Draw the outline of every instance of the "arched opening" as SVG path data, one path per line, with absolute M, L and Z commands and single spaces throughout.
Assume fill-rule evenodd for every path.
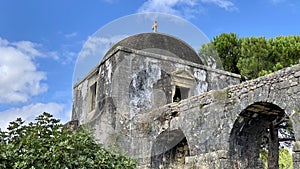
M 291 128 L 291 124 L 289 119 L 286 115 L 283 109 L 273 104 L 265 102 L 258 102 L 249 106 L 241 112 L 238 118 L 235 122 L 230 136 L 230 154 L 232 165 L 236 168 L 252 169 L 256 168 L 260 168 L 279 169 L 279 149 L 283 147 L 289 148 L 290 144 L 294 141 L 294 134 Z M 265 152 L 265 157 L 266 163 L 263 163 L 262 156 L 262 152 Z
M 166 131 L 160 134 L 157 138 L 152 147 L 151 158 L 151 168 L 155 169 L 176 168 L 183 168 L 185 163 L 185 157 L 189 156 L 189 147 L 186 138 L 181 130 L 175 130 L 171 131 Z

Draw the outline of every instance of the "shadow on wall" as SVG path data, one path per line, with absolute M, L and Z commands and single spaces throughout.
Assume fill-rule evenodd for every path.
M 160 134 L 157 138 L 155 142 L 152 147 L 151 158 L 151 168 L 159 169 L 162 168 L 168 168 L 174 166 L 183 168 L 185 163 L 185 157 L 189 156 L 190 152 L 189 151 L 189 147 L 185 136 L 183 132 L 179 129 L 178 130 L 166 131 Z
M 279 156 L 279 150 L 280 142 L 284 140 L 287 141 L 286 139 L 280 139 L 278 133 L 283 132 L 287 132 L 282 130 L 284 128 L 289 124 L 289 119 L 284 110 L 277 106 L 271 103 L 262 102 L 258 102 L 253 104 L 249 106 L 241 112 L 238 118 L 235 122 L 230 136 L 230 156 L 232 164 L 235 168 L 253 169 L 256 168 L 264 168 L 264 164 L 262 162 L 260 158 L 260 150 L 268 150 L 268 160 L 269 168 L 275 169 L 279 168 L 278 162 Z M 290 143 L 295 140 L 293 130 L 289 134 L 290 139 L 289 141 Z

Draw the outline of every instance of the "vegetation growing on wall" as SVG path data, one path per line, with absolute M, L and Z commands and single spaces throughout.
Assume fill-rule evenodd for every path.
M 292 160 L 292 156 L 288 150 L 284 148 L 285 149 L 280 149 L 279 152 L 279 162 L 278 160 L 279 165 L 279 169 L 293 169 Z M 261 150 L 260 155 L 260 157 L 265 165 L 265 169 L 268 169 L 268 154 L 267 150 Z
M 268 39 L 264 37 L 249 37 L 239 38 L 236 34 L 232 33 L 225 33 L 215 37 L 209 44 L 203 45 L 199 52 L 200 55 L 218 55 L 221 59 L 223 67 L 226 71 L 228 71 L 239 74 L 248 79 L 253 79 L 258 77 L 278 70 L 282 68 L 287 67 L 299 63 L 300 53 L 300 36 L 280 36 L 273 38 Z
M 71 131 L 58 122 L 60 121 L 53 118 L 53 116 L 47 113 L 44 113 L 36 118 L 34 123 L 25 124 L 23 120 L 19 118 L 15 121 L 11 122 L 7 131 L 0 131 L 0 168 L 36 169 L 45 168 L 94 168 L 109 169 L 114 168 L 121 169 L 125 168 L 132 169 L 137 167 L 137 163 L 133 160 L 125 156 L 109 152 L 100 145 L 95 143 L 91 130 L 84 127 L 82 127 L 75 131 Z

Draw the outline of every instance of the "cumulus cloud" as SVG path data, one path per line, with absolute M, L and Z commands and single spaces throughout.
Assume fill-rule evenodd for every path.
M 202 10 L 201 9 L 203 4 L 213 4 L 228 11 L 232 11 L 237 10 L 237 8 L 234 4 L 234 3 L 228 0 L 148 0 L 137 10 L 140 12 L 159 12 L 166 13 L 174 15 L 181 16 L 186 18 L 190 18 L 197 13 Z
M 37 49 L 41 46 L 41 45 L 34 43 L 33 43 L 29 41 L 17 41 L 19 42 L 14 42 L 9 45 L 13 47 L 14 47 L 14 48 L 23 53 L 31 57 L 45 57 L 45 55 Z
M 18 118 L 22 118 L 27 123 L 33 121 L 36 117 L 44 112 L 47 112 L 51 114 L 56 118 L 61 118 L 63 113 L 64 113 L 64 107 L 66 107 L 62 104 L 54 103 L 46 103 L 48 104 L 40 103 L 35 103 L 37 104 L 32 104 L 19 108 L 14 108 L 6 110 L 7 111 L 0 112 L 0 127 L 3 131 L 4 130 L 8 127 L 9 123 L 10 122 L 15 120 Z M 63 119 L 63 122 L 66 122 L 68 119 Z M 71 117 L 68 115 L 64 115 L 68 118 Z M 67 113 L 71 112 L 67 111 Z
M 10 43 L 10 42 L 4 39 L 0 38 L 0 99 L 0 103 L 13 103 L 26 102 L 31 97 L 47 91 L 47 85 L 42 81 L 46 79 L 46 72 L 38 71 L 37 67 L 34 62 L 34 57 L 44 57 L 44 54 L 37 49 L 37 44 L 32 43 L 28 41 L 23 41 Z

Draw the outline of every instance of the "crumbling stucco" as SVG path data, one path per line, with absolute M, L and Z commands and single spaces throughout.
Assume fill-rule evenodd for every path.
M 264 131 L 272 120 L 287 116 L 292 121 L 296 139 L 294 150 L 294 168 L 300 168 L 299 142 L 300 136 L 300 122 L 299 118 L 300 106 L 300 65 L 282 70 L 255 80 L 245 82 L 240 84 L 240 76 L 224 71 L 212 68 L 199 64 L 197 59 L 175 54 L 180 51 L 173 49 L 169 46 L 170 51 L 146 49 L 141 45 L 137 48 L 126 46 L 116 46 L 108 52 L 101 63 L 97 66 L 81 81 L 74 86 L 74 100 L 72 120 L 78 120 L 79 125 L 87 124 L 95 128 L 95 136 L 98 142 L 107 146 L 111 145 L 118 146 L 127 154 L 137 159 L 141 168 L 165 168 L 181 161 L 186 168 L 259 168 L 264 167 L 258 158 L 259 146 L 262 135 L 255 131 Z M 90 86 L 96 82 L 97 86 L 96 105 L 93 110 L 89 110 Z M 194 54 L 186 45 L 184 50 Z M 149 38 L 156 40 L 160 38 L 156 33 L 155 38 Z M 163 39 L 173 38 L 165 35 Z M 171 40 L 173 46 L 177 40 Z M 150 41 L 144 44 L 152 46 Z

